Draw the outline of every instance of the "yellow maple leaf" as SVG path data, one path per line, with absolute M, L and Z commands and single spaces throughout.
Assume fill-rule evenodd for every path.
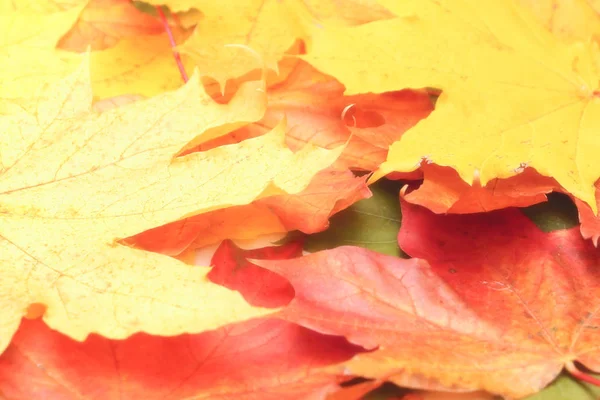
M 178 47 L 181 52 L 191 57 L 198 66 L 202 74 L 210 76 L 222 85 L 229 79 L 239 77 L 261 66 L 257 64 L 257 58 L 244 49 L 233 45 L 244 45 L 254 50 L 259 54 L 267 68 L 277 70 L 277 63 L 298 38 L 302 37 L 304 33 L 302 22 L 290 2 L 283 2 L 275 0 L 255 0 L 232 2 L 216 2 L 207 0 L 194 2 L 204 16 L 186 42 Z
M 137 30 L 137 25 L 115 29 L 120 20 L 114 20 L 114 14 L 126 18 L 130 13 L 140 18 L 131 22 L 139 24 L 145 20 L 130 5 L 126 6 L 115 0 L 89 3 L 96 6 L 90 8 L 88 1 L 74 0 L 55 1 L 30 0 L 21 2 L 0 2 L 0 62 L 5 66 L 0 72 L 0 114 L 16 104 L 23 108 L 32 94 L 45 80 L 59 77 L 74 70 L 81 61 L 80 55 L 71 51 L 57 49 L 57 44 L 68 45 L 72 48 L 76 45 L 81 49 L 87 46 L 84 42 L 87 36 L 90 44 L 98 46 L 98 42 L 113 43 L 117 38 Z M 129 94 L 152 96 L 180 87 L 183 83 L 176 67 L 168 37 L 165 33 L 157 35 L 135 35 L 121 40 L 113 47 L 103 51 L 93 51 L 91 58 L 92 80 L 95 99 L 102 99 Z M 99 18 L 103 15 L 110 19 L 106 21 L 110 32 L 94 32 L 94 25 L 102 25 L 101 21 L 86 21 L 85 18 Z M 195 64 L 184 58 L 185 65 L 191 73 Z M 177 39 L 183 33 L 176 31 Z
M 4 13 L 14 11 L 26 11 L 32 13 L 38 13 L 42 14 L 63 11 L 76 7 L 80 9 L 87 4 L 91 0 L 21 0 L 17 1 L 13 0 L 0 0 L 0 12 Z M 67 29 L 70 27 L 64 27 Z
M 51 11 L 26 7 L 27 3 L 18 3 L 20 8 L 10 9 L 6 3 L 0 9 L 0 63 L 2 67 L 0 71 L 0 114 L 16 103 L 23 105 L 37 88 L 46 80 L 60 77 L 74 69 L 80 62 L 81 56 L 54 50 L 55 45 L 62 36 L 77 20 L 82 7 L 72 7 L 65 11 Z
M 568 191 L 595 208 L 594 183 L 600 176 L 600 135 L 600 53 L 596 41 L 569 43 L 558 39 L 536 21 L 530 13 L 510 0 L 483 2 L 472 0 L 450 1 L 385 1 L 380 2 L 400 17 L 356 27 L 328 27 L 312 30 L 313 39 L 305 59 L 321 70 L 339 79 L 350 94 L 387 91 L 405 88 L 437 87 L 443 90 L 433 113 L 404 134 L 390 149 L 387 160 L 376 173 L 376 178 L 394 171 L 412 171 L 418 168 L 423 160 L 454 168 L 466 182 L 472 183 L 478 176 L 483 186 L 493 178 L 507 178 L 515 175 L 528 165 L 543 175 L 553 177 Z
M 207 281 L 205 268 L 187 265 L 169 257 L 120 244 L 119 240 L 169 222 L 232 205 L 247 204 L 258 198 L 281 192 L 297 193 L 304 189 L 316 173 L 332 164 L 342 151 L 308 147 L 294 154 L 284 144 L 284 123 L 264 136 L 237 144 L 179 157 L 175 157 L 188 142 L 212 127 L 233 123 L 249 115 L 243 108 L 255 100 L 247 90 L 225 105 L 215 103 L 201 88 L 197 74 L 181 89 L 100 113 L 91 111 L 91 91 L 87 61 L 75 73 L 48 87 L 39 95 L 34 112 L 23 111 L 0 117 L 0 266 L 2 277 L 0 281 L 0 351 L 6 347 L 21 318 L 32 304 L 47 307 L 43 320 L 50 326 L 80 341 L 93 331 L 109 338 L 123 338 L 137 331 L 168 335 L 212 329 L 224 324 L 265 314 L 271 311 L 250 306 L 236 293 Z
M 591 39 L 597 40 L 600 39 L 600 19 L 598 15 L 600 12 L 600 0 L 518 0 L 519 4 L 529 8 L 536 17 L 545 27 L 556 35 L 567 40 L 578 40 L 587 41 Z
M 102 51 L 94 51 L 91 56 L 92 82 L 96 100 L 131 94 L 151 96 L 180 87 L 183 83 L 176 67 L 168 34 L 156 34 L 155 24 L 147 25 L 145 21 L 153 21 L 150 17 L 145 18 L 125 0 L 59 0 L 55 1 L 27 0 L 17 6 L 0 3 L 0 10 L 13 19 L 23 13 L 23 20 L 32 21 L 29 15 L 36 14 L 37 18 L 48 19 L 56 18 L 60 10 L 68 10 L 73 19 L 50 25 L 37 25 L 34 36 L 30 32 L 35 25 L 19 23 L 18 26 L 27 25 L 28 29 L 18 29 L 21 33 L 41 40 L 35 49 L 17 47 L 11 50 L 13 56 L 22 50 L 25 68 L 9 68 L 20 80 L 14 86 L 16 91 L 21 90 L 20 81 L 46 74 L 51 70 L 51 63 L 68 59 L 60 72 L 71 70 L 78 61 L 70 52 L 60 52 L 57 48 L 82 52 L 89 44 L 95 49 L 108 48 Z M 184 67 L 191 72 L 196 65 L 202 75 L 215 78 L 222 86 L 227 79 L 241 76 L 254 69 L 266 67 L 277 71 L 277 64 L 298 38 L 305 36 L 303 25 L 312 19 L 322 19 L 344 25 L 358 24 L 376 19 L 389 18 L 391 13 L 371 0 L 356 0 L 341 9 L 335 1 L 294 0 L 285 2 L 245 0 L 234 3 L 219 3 L 198 0 L 191 3 L 203 11 L 202 21 L 189 39 L 190 31 L 172 26 L 176 44 L 186 42 L 181 47 Z M 49 60 L 50 68 L 46 68 L 37 61 L 41 58 Z M 147 31 L 153 35 L 137 35 Z M 129 21 L 129 26 L 122 21 Z
M 337 21 L 345 25 L 349 24 L 354 25 L 392 17 L 394 15 L 376 0 L 347 0 L 342 3 L 335 0 L 284 0 L 283 2 L 302 4 L 306 7 L 311 14 L 323 21 Z M 225 11 L 231 11 L 236 12 L 235 7 L 243 7 L 245 13 L 256 5 L 260 5 L 266 1 L 246 0 L 238 0 L 234 2 L 222 3 L 205 0 L 149 0 L 148 3 L 158 5 L 167 5 L 172 12 L 186 12 L 196 9 L 201 10 L 203 14 L 214 17 Z
M 373 0 L 354 0 L 345 2 L 342 6 L 337 0 L 241 0 L 230 2 L 218 2 L 211 0 L 152 0 L 152 4 L 165 4 L 174 12 L 198 9 L 203 16 L 188 40 L 178 47 L 181 52 L 190 56 L 196 63 L 202 75 L 210 76 L 223 85 L 229 79 L 240 77 L 252 70 L 261 66 L 256 64 L 258 60 L 241 47 L 227 45 L 240 45 L 251 48 L 259 54 L 267 68 L 277 71 L 277 63 L 297 40 L 308 38 L 306 26 L 324 21 L 341 25 L 353 25 L 391 17 L 391 13 Z
M 160 35 L 136 36 L 121 40 L 117 45 L 109 49 L 91 52 L 92 85 L 95 98 L 104 99 L 125 94 L 137 94 L 149 97 L 183 86 L 183 82 L 174 60 L 172 50 L 166 33 Z M 184 57 L 183 61 L 187 71 L 193 71 L 194 63 L 188 58 Z
M 86 51 L 89 45 L 93 50 L 110 48 L 123 38 L 133 36 L 150 35 L 164 33 L 164 27 L 157 19 L 148 14 L 142 12 L 135 7 L 132 1 L 128 0 L 89 0 L 86 6 L 82 11 L 76 23 L 60 41 L 58 47 L 66 50 L 81 51 Z

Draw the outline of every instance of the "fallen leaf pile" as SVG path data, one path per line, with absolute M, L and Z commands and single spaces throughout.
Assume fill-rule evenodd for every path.
M 307 399 L 311 400 L 396 399 L 592 399 L 600 392 L 585 385 L 600 384 L 600 295 L 600 0 L 347 0 L 147 0 L 0 0 L 0 383 L 0 399 Z

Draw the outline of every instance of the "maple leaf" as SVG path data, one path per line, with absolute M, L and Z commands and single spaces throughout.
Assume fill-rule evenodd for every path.
M 290 72 L 285 80 L 271 84 L 267 91 L 268 109 L 261 121 L 243 127 L 212 142 L 203 143 L 198 149 L 206 149 L 226 143 L 235 143 L 247 138 L 260 136 L 274 127 L 284 116 L 288 122 L 289 129 L 286 135 L 286 141 L 289 147 L 294 150 L 302 148 L 309 142 L 320 147 L 332 148 L 348 142 L 342 155 L 336 164 L 339 168 L 350 168 L 366 170 L 374 170 L 385 160 L 389 146 L 407 130 L 431 112 L 433 106 L 427 93 L 407 90 L 376 95 L 371 94 L 352 96 L 343 96 L 344 87 L 332 77 L 320 73 L 301 60 Z
M 410 185 L 403 198 L 408 202 L 426 207 L 437 213 L 454 213 L 459 214 L 491 211 L 508 207 L 525 207 L 546 201 L 546 193 L 561 189 L 555 180 L 538 174 L 533 169 L 528 168 L 518 175 L 505 179 L 495 179 L 489 182 L 484 188 L 476 178 L 472 186 L 463 181 L 454 169 L 447 167 L 442 167 L 432 164 L 428 164 L 420 167 L 424 174 L 422 185 Z
M 345 335 L 352 342 L 377 351 L 357 356 L 346 365 L 352 373 L 389 380 L 400 385 L 441 390 L 484 390 L 510 397 L 522 397 L 540 390 L 555 378 L 567 363 L 577 360 L 596 371 L 600 366 L 600 360 L 597 349 L 600 276 L 596 267 L 600 260 L 600 253 L 574 229 L 543 233 L 516 209 L 481 214 L 439 216 L 421 207 L 402 202 L 403 221 L 399 236 L 400 247 L 416 259 L 403 260 L 352 247 L 342 247 L 290 260 L 252 262 L 287 277 L 296 292 L 296 297 L 280 316 L 320 332 Z
M 115 46 L 105 50 L 92 52 L 90 56 L 93 92 L 96 99 L 105 99 L 127 94 L 136 94 L 148 97 L 155 96 L 164 92 L 177 89 L 183 84 L 179 73 L 174 64 L 172 49 L 169 42 L 167 34 L 156 35 L 134 36 L 122 40 Z M 183 62 L 187 71 L 194 71 L 194 64 L 187 58 L 183 56 Z
M 182 251 L 200 248 L 227 239 L 253 239 L 259 236 L 296 230 L 308 233 L 320 232 L 329 225 L 329 217 L 360 199 L 371 197 L 371 191 L 366 187 L 365 178 L 355 177 L 349 170 L 341 171 L 332 168 L 328 168 L 317 173 L 306 188 L 298 194 L 282 194 L 259 199 L 248 205 L 230 207 L 209 212 L 146 231 L 128 239 L 126 242 L 144 249 L 169 255 L 179 255 Z
M 30 93 L 34 93 L 48 79 L 57 79 L 74 70 L 81 61 L 81 55 L 55 48 L 59 43 L 68 49 L 81 49 L 98 41 L 109 43 L 132 32 L 123 27 L 110 26 L 110 38 L 102 32 L 88 30 L 93 28 L 84 18 L 96 18 L 106 12 L 110 15 L 123 12 L 127 18 L 134 12 L 139 17 L 132 22 L 141 23 L 151 17 L 138 15 L 131 5 L 118 4 L 111 0 L 106 0 L 101 4 L 114 6 L 108 8 L 94 7 L 93 12 L 82 7 L 87 2 L 77 1 L 54 2 L 36 1 L 14 3 L 16 7 L 0 6 L 0 59 L 6 67 L 0 73 L 0 113 L 8 112 L 16 106 L 26 108 Z M 92 79 L 95 99 L 104 99 L 122 95 L 137 94 L 150 97 L 180 87 L 182 82 L 177 69 L 173 67 L 173 55 L 167 34 L 126 37 L 109 49 L 92 52 L 91 59 Z M 186 59 L 185 64 L 189 71 L 193 71 L 193 64 Z M 174 29 L 176 38 L 184 36 L 185 32 Z M 119 24 L 117 19 L 105 24 Z M 145 29 L 137 30 L 131 27 L 135 33 Z M 156 32 L 153 24 L 152 32 Z
M 303 36 L 304 30 L 301 21 L 290 3 L 270 0 L 261 0 L 232 3 L 209 1 L 195 1 L 195 6 L 205 15 L 201 23 L 197 25 L 192 34 L 178 49 L 183 53 L 191 57 L 199 67 L 201 74 L 213 78 L 223 87 L 228 79 L 240 77 L 253 70 L 262 66 L 257 63 L 262 61 L 267 68 L 276 70 L 278 62 L 297 39 Z M 243 48 L 229 45 L 243 45 L 257 52 L 258 58 Z
M 600 39 L 600 18 L 597 17 L 600 12 L 600 2 L 597 0 L 547 0 L 543 1 L 533 0 L 518 0 L 518 3 L 531 10 L 535 17 L 550 31 L 556 35 L 566 40 L 580 40 L 586 42 L 590 40 L 596 40 Z
M 0 327 L 0 350 L 6 347 L 21 318 L 32 304 L 48 307 L 43 319 L 52 327 L 80 341 L 93 331 L 111 338 L 123 338 L 137 331 L 168 335 L 212 329 L 227 323 L 265 314 L 267 310 L 250 306 L 237 294 L 206 280 L 207 269 L 186 265 L 172 258 L 119 244 L 118 240 L 169 222 L 227 206 L 246 204 L 258 198 L 284 192 L 297 193 L 308 185 L 313 175 L 333 163 L 341 151 L 307 148 L 294 154 L 283 144 L 284 124 L 269 134 L 240 144 L 174 158 L 183 146 L 209 128 L 256 117 L 256 109 L 246 106 L 264 95 L 256 91 L 257 82 L 249 82 L 238 98 L 226 105 L 215 104 L 200 87 L 197 75 L 182 89 L 99 114 L 90 111 L 91 94 L 87 61 L 77 71 L 63 80 L 49 86 L 39 95 L 35 113 L 23 112 L 0 117 L 0 130 L 4 132 L 0 147 L 2 169 L 0 173 L 0 263 L 3 269 Z
M 406 256 L 397 245 L 397 233 L 401 224 L 401 215 L 398 200 L 398 185 L 393 182 L 382 180 L 370 186 L 373 196 L 354 203 L 347 209 L 331 217 L 328 229 L 322 232 L 307 236 L 305 240 L 305 249 L 310 252 L 333 248 L 338 246 L 351 245 L 363 247 L 385 254 L 397 256 Z
M 543 390 L 527 398 L 527 400 L 555 400 L 564 399 L 589 400 L 596 400 L 600 394 L 600 389 L 596 386 L 579 381 L 566 374 L 562 374 L 551 384 Z
M 27 2 L 20 3 L 9 2 L 18 5 L 17 9 L 9 8 L 9 4 L 1 4 L 0 9 L 0 63 L 4 66 L 0 72 L 0 114 L 8 112 L 14 108 L 26 107 L 30 94 L 34 92 L 49 79 L 57 79 L 72 71 L 81 61 L 82 57 L 64 52 L 58 52 L 53 48 L 60 38 L 75 22 L 82 7 L 73 7 L 61 12 L 46 13 L 27 8 Z
M 111 98 L 101 100 L 93 103 L 92 108 L 95 111 L 100 113 L 106 111 L 133 103 L 140 100 L 144 100 L 144 96 L 134 95 L 124 95 Z
M 114 46 L 120 39 L 131 36 L 137 36 L 164 33 L 164 26 L 155 18 L 138 10 L 130 0 L 90 0 L 83 9 L 77 21 L 58 43 L 58 47 L 63 49 L 84 52 L 90 47 L 95 50 L 108 48 Z
M 383 5 L 400 17 L 355 27 L 334 27 L 314 28 L 305 59 L 322 71 L 335 77 L 347 88 L 347 94 L 371 92 L 378 93 L 405 88 L 435 87 L 443 91 L 432 114 L 407 132 L 390 149 L 387 160 L 377 173 L 376 178 L 394 171 L 412 171 L 418 168 L 423 160 L 455 169 L 464 181 L 471 184 L 478 175 L 483 187 L 493 178 L 508 178 L 517 174 L 526 166 L 534 168 L 542 175 L 554 178 L 567 191 L 597 210 L 594 194 L 594 183 L 600 176 L 600 165 L 597 161 L 600 144 L 596 133 L 600 127 L 600 100 L 598 84 L 600 73 L 600 58 L 596 42 L 568 43 L 558 39 L 540 25 L 526 9 L 515 6 L 512 0 L 495 1 L 491 4 L 471 0 L 455 1 L 381 1 Z
M 248 261 L 249 258 L 274 260 L 294 258 L 302 255 L 302 241 L 293 241 L 280 246 L 272 246 L 255 249 L 245 250 L 235 245 L 232 241 L 226 240 L 221 243 L 215 252 L 211 260 L 212 269 L 207 276 L 211 281 L 231 289 L 239 291 L 250 304 L 263 307 L 276 308 L 287 304 L 294 298 L 294 290 L 286 279 L 275 273 L 257 266 Z
M 76 7 L 83 7 L 89 0 L 23 0 L 17 2 L 13 0 L 0 0 L 0 12 L 25 11 L 32 13 L 43 14 L 64 11 Z
M 579 211 L 579 219 L 581 223 L 581 232 L 583 237 L 587 239 L 591 239 L 596 247 L 600 238 L 600 216 L 596 215 L 591 207 L 583 202 L 575 198 L 575 202 Z M 600 200 L 600 188 L 596 185 L 596 195 L 599 202 Z
M 460 393 L 453 393 L 434 391 L 420 391 L 416 392 L 410 393 L 401 398 L 401 400 L 498 400 L 498 397 L 488 393 L 479 391 L 478 392 Z
M 256 58 L 243 49 L 227 45 L 241 45 L 252 49 L 259 54 L 266 67 L 277 71 L 277 63 L 297 40 L 307 38 L 306 24 L 324 20 L 343 25 L 359 24 L 393 16 L 374 0 L 345 2 L 342 7 L 336 0 L 303 1 L 299 0 L 247 0 L 235 2 L 216 2 L 209 0 L 158 0 L 149 2 L 158 5 L 165 5 L 175 12 L 188 10 L 193 7 L 203 13 L 202 23 L 198 24 L 189 39 L 177 48 L 183 53 L 187 54 L 195 60 L 203 76 L 211 76 L 223 86 L 228 79 L 240 77 L 258 67 Z
M 381 382 L 374 380 L 363 382 L 345 387 L 331 394 L 327 398 L 327 400 L 360 400 L 365 399 L 365 395 L 366 395 L 374 389 L 377 389 L 381 384 Z M 373 399 L 389 399 L 389 396 L 378 396 Z M 369 399 L 374 397 L 371 396 L 366 398 Z
M 256 202 L 265 207 L 278 216 L 286 231 L 297 230 L 309 234 L 325 230 L 329 225 L 329 220 L 331 216 L 360 200 L 371 197 L 372 193 L 367 187 L 365 177 L 358 177 L 348 170 L 339 170 L 331 168 L 319 172 L 304 191 L 292 196 L 286 195 L 269 197 Z
M 137 334 L 123 341 L 109 340 L 93 334 L 81 344 L 48 328 L 40 320 L 24 320 L 11 345 L 0 357 L 0 391 L 5 398 L 18 399 L 148 399 L 264 399 L 323 399 L 325 395 L 337 389 L 337 365 L 361 350 L 340 337 L 323 335 L 284 321 L 273 319 L 255 319 L 200 334 L 165 337 Z
M 394 16 L 376 1 L 370 0 L 350 0 L 344 3 L 344 7 L 340 7 L 340 3 L 334 1 L 306 0 L 291 0 L 294 2 L 301 4 L 309 10 L 312 15 L 322 20 L 331 21 L 337 21 L 342 24 L 357 25 L 381 19 L 390 18 Z M 204 13 L 212 17 L 216 15 L 220 12 L 231 11 L 231 5 L 211 3 L 205 0 L 151 0 L 147 3 L 159 5 L 166 5 L 174 12 L 181 12 L 188 11 L 194 8 L 199 9 Z M 248 12 L 252 6 L 260 2 L 252 0 L 243 0 L 238 2 L 249 8 L 243 11 Z
M 543 232 L 551 232 L 557 230 L 561 230 L 568 229 L 579 226 L 578 216 L 578 212 L 576 207 L 569 196 L 558 193 L 553 193 L 548 196 L 548 201 L 544 203 L 540 203 L 520 210 Z
M 491 211 L 507 207 L 524 207 L 545 202 L 548 198 L 541 193 L 564 192 L 563 188 L 553 179 L 541 176 L 531 169 L 527 169 L 519 175 L 506 179 L 495 179 L 489 182 L 485 187 L 481 187 L 476 180 L 472 187 L 462 180 L 455 171 L 447 167 L 440 167 L 433 165 L 425 165 L 420 168 L 424 171 L 424 181 L 420 186 L 410 184 L 403 197 L 408 202 L 423 206 L 437 213 L 455 213 L 459 214 Z M 580 230 L 583 237 L 591 240 L 596 247 L 600 238 L 600 218 L 596 216 L 590 206 L 575 197 L 571 196 L 577 207 L 579 216 L 573 220 L 580 222 Z M 600 187 L 596 183 L 596 193 L 597 203 L 600 202 Z M 560 207 L 564 210 L 570 209 L 564 202 Z
M 542 193 L 559 192 L 564 192 L 563 188 L 553 179 L 539 175 L 533 170 L 528 168 L 523 173 L 507 179 L 495 179 L 489 182 L 485 187 L 481 187 L 476 180 L 472 187 L 462 180 L 455 171 L 448 167 L 440 167 L 431 164 L 420 167 L 424 174 L 424 179 L 421 185 L 410 184 L 403 198 L 410 203 L 423 206 L 437 213 L 454 213 L 459 214 L 491 211 L 508 207 L 524 207 L 545 202 L 548 198 Z M 575 197 L 571 196 L 577 207 L 579 216 L 581 234 L 586 239 L 591 239 L 596 247 L 600 238 L 600 218 L 596 216 L 590 206 Z M 597 203 L 600 202 L 600 187 L 596 183 L 596 193 Z M 564 209 L 570 208 L 564 204 L 560 207 Z

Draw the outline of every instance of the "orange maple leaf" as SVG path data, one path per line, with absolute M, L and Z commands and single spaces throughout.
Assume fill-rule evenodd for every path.
M 404 199 L 411 203 L 423 206 L 437 213 L 454 213 L 459 214 L 491 211 L 508 207 L 524 207 L 546 201 L 545 193 L 558 192 L 570 194 L 553 179 L 539 175 L 531 168 L 526 169 L 523 173 L 507 179 L 495 179 L 489 182 L 485 187 L 481 187 L 477 179 L 472 187 L 462 180 L 455 171 L 448 167 L 440 167 L 432 164 L 422 166 L 421 170 L 425 173 L 422 184 L 409 184 L 405 192 Z M 586 239 L 591 239 L 593 244 L 597 246 L 600 239 L 600 217 L 596 215 L 588 204 L 571 195 L 572 199 L 576 205 L 579 213 L 580 229 L 582 236 Z M 595 183 L 597 203 L 600 208 L 600 183 Z
M 286 134 L 286 142 L 291 149 L 297 150 L 309 143 L 326 148 L 333 148 L 348 142 L 336 166 L 372 171 L 377 168 L 385 160 L 389 146 L 401 137 L 404 132 L 429 115 L 433 107 L 428 95 L 423 91 L 412 91 L 408 90 L 378 94 L 343 96 L 344 88 L 336 79 L 319 72 L 301 60 L 287 74 L 285 80 L 275 82 L 268 86 L 267 96 L 268 106 L 264 117 L 258 122 L 243 127 L 227 135 L 201 145 L 198 149 L 203 150 L 229 143 L 236 143 L 247 138 L 260 136 L 271 129 L 283 118 L 287 118 L 289 130 Z
M 553 179 L 541 176 L 531 168 L 527 168 L 523 173 L 507 179 L 495 179 L 489 182 L 486 186 L 482 187 L 478 179 L 475 179 L 472 186 L 463 181 L 456 171 L 449 167 L 440 167 L 434 164 L 430 164 L 420 167 L 424 174 L 423 182 L 420 186 L 412 185 L 408 186 L 404 199 L 411 203 L 423 206 L 437 213 L 454 213 L 459 214 L 491 211 L 508 207 L 525 207 L 548 200 L 544 194 L 560 190 L 558 183 Z
M 318 232 L 327 228 L 331 216 L 359 200 L 370 197 L 371 193 L 365 182 L 365 178 L 356 177 L 348 170 L 342 171 L 331 168 L 318 172 L 306 188 L 298 194 L 281 194 L 259 199 L 248 205 L 230 207 L 209 212 L 146 231 L 126 240 L 127 243 L 152 251 L 174 256 L 179 255 L 185 250 L 189 251 L 227 239 L 251 239 L 264 235 L 298 230 L 308 234 Z

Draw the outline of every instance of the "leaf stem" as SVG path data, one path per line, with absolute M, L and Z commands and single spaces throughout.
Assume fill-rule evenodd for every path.
M 161 6 L 156 6 L 156 9 L 162 23 L 167 34 L 172 48 L 172 52 L 182 78 L 184 82 L 188 82 L 188 76 L 185 70 L 185 68 L 181 59 L 180 53 L 176 49 L 177 45 L 175 41 L 170 27 Z
M 572 361 L 568 361 L 565 365 L 566 370 L 575 378 L 581 381 L 600 387 L 600 379 L 594 377 L 585 373 L 579 369 L 577 367 Z

